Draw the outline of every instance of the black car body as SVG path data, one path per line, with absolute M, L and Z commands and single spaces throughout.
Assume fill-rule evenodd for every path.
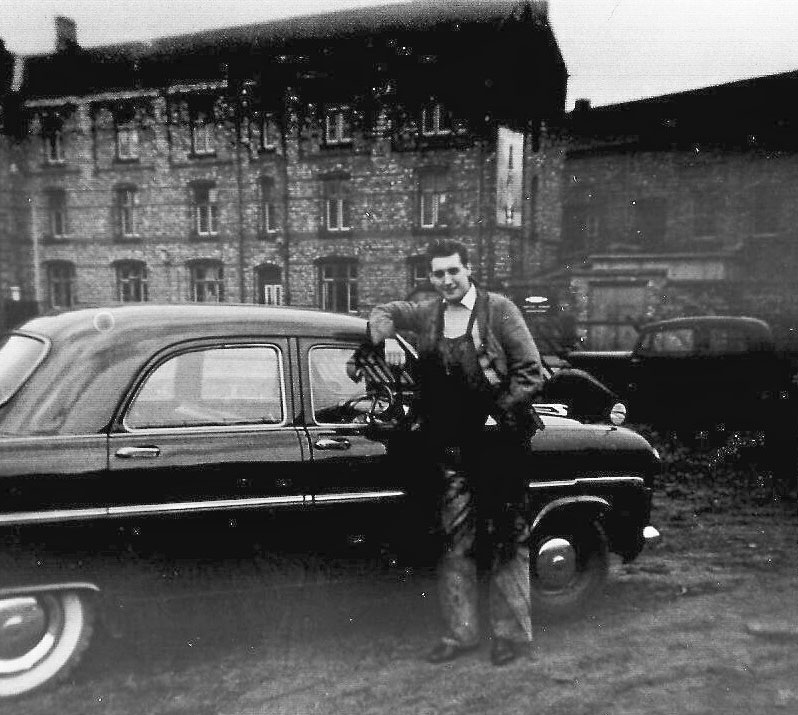
M 633 420 L 671 429 L 691 429 L 711 427 L 720 423 L 729 428 L 768 428 L 791 420 L 796 367 L 794 356 L 777 350 L 770 326 L 762 320 L 741 316 L 691 316 L 658 321 L 641 326 L 635 346 L 631 351 L 573 351 L 567 355 L 568 364 L 585 370 L 614 390 L 627 405 Z
M 81 310 L 32 320 L 0 341 L 0 536 L 4 545 L 0 587 L 0 695 L 17 695 L 59 678 L 75 663 L 88 642 L 95 612 L 112 621 L 118 600 L 139 587 L 148 593 L 173 563 L 192 549 L 208 561 L 226 559 L 226 542 L 257 540 L 261 549 L 324 549 L 339 532 L 414 543 L 414 475 L 407 462 L 409 432 L 385 416 L 407 414 L 414 394 L 411 373 L 393 376 L 366 342 L 366 321 L 355 317 L 301 309 L 197 304 L 124 306 Z M 620 426 L 580 422 L 553 405 L 538 407 L 546 427 L 534 436 L 528 488 L 533 555 L 532 584 L 537 607 L 566 612 L 584 601 L 605 576 L 609 551 L 632 560 L 655 530 L 649 526 L 652 480 L 660 465 L 656 453 L 642 437 Z M 353 361 L 369 363 L 370 378 L 353 381 Z M 254 577 L 255 587 L 263 587 L 263 574 Z

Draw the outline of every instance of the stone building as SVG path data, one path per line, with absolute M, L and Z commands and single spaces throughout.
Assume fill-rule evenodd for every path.
M 568 116 L 568 136 L 562 168 L 562 227 L 557 270 L 545 270 L 523 285 L 524 291 L 549 296 L 553 304 L 575 320 L 586 346 L 595 349 L 629 348 L 635 337 L 634 324 L 662 317 L 707 313 L 752 315 L 771 322 L 782 345 L 792 342 L 798 330 L 798 111 L 790 99 L 798 89 L 797 71 L 632 102 L 594 108 L 582 100 Z
M 421 2 L 343 12 L 106 47 L 81 48 L 73 21 L 58 17 L 55 53 L 15 58 L 4 52 L 4 145 L 0 175 L 7 239 L 20 259 L 16 276 L 4 275 L 1 287 L 8 301 L 10 285 L 41 310 L 115 301 L 217 301 L 283 303 L 362 313 L 377 301 L 404 295 L 424 277 L 423 249 L 431 237 L 448 236 L 464 241 L 471 248 L 478 280 L 501 289 L 551 266 L 556 256 L 544 253 L 541 227 L 552 221 L 559 180 L 547 180 L 548 126 L 560 120 L 564 107 L 566 72 L 543 2 L 508 0 Z

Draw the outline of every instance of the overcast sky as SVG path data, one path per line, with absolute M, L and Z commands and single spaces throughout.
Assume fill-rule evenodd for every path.
M 549 0 L 550 19 L 570 73 L 568 107 L 583 96 L 598 105 L 690 89 L 744 78 L 798 69 L 798 0 Z M 0 0 L 0 36 L 12 52 L 27 54 L 51 51 L 54 43 L 54 16 L 61 13 L 77 20 L 79 43 L 88 46 L 156 37 L 352 7 L 386 4 L 384 0 Z

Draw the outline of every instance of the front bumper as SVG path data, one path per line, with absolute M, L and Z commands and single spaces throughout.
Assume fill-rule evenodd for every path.
M 661 537 L 660 532 L 653 525 L 649 525 L 643 528 L 643 538 L 646 544 L 651 544 L 657 542 Z

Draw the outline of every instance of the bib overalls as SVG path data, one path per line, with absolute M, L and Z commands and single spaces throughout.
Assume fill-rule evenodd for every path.
M 472 336 L 475 314 L 473 310 L 466 331 L 461 337 L 449 338 L 439 335 L 435 364 L 428 374 L 427 391 L 431 447 L 443 476 L 440 523 L 444 544 L 439 570 L 439 598 L 448 633 L 444 638 L 466 646 L 475 644 L 479 639 L 477 565 L 475 550 L 477 533 L 477 508 L 490 501 L 491 481 L 485 469 L 485 421 L 490 411 L 492 392 L 480 366 Z M 519 528 L 518 537 L 509 557 L 491 559 L 488 612 L 493 636 L 528 643 L 532 638 L 529 588 L 529 550 L 523 539 L 523 528 Z

